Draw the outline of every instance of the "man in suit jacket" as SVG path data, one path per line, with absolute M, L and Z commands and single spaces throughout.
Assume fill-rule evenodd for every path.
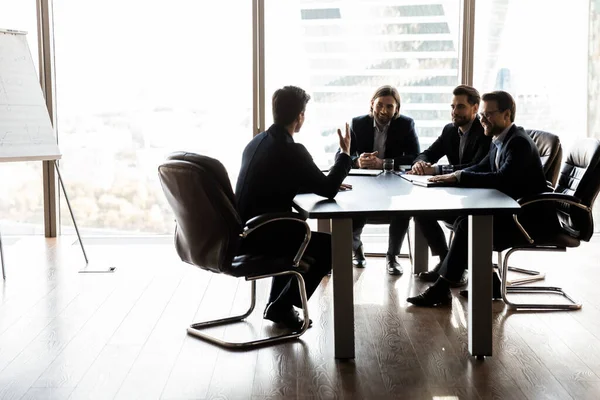
M 330 199 L 334 198 L 341 187 L 349 187 L 342 183 L 351 168 L 352 161 L 349 155 L 350 143 L 349 127 L 347 123 L 345 136 L 338 128 L 340 151 L 328 175 L 323 175 L 304 146 L 295 142 L 293 137 L 303 126 L 305 106 L 311 97 L 303 90 L 289 85 L 274 92 L 272 103 L 274 124 L 266 131 L 255 136 L 245 148 L 236 188 L 236 194 L 238 210 L 244 222 L 263 213 L 291 211 L 294 197 L 301 191 L 314 193 Z M 287 221 L 268 224 L 242 242 L 242 250 L 245 254 L 253 252 L 286 255 L 295 254 L 305 234 L 297 225 Z M 296 283 L 288 276 L 273 278 L 269 301 L 263 317 L 294 330 L 299 329 L 304 322 L 293 306 L 301 307 L 300 295 Z M 311 259 L 312 263 L 307 272 L 303 272 L 308 297 L 314 292 L 321 280 L 331 269 L 331 239 L 329 234 L 312 232 L 310 241 L 304 255 L 306 259 Z
M 494 188 L 516 199 L 549 191 L 536 145 L 521 127 L 514 125 L 516 107 L 512 96 L 506 92 L 497 91 L 483 95 L 480 115 L 485 134 L 493 138 L 489 153 L 479 164 L 451 174 L 434 176 L 429 180 L 458 184 L 463 187 L 482 188 Z M 460 279 L 467 264 L 468 248 L 468 216 L 461 216 L 455 220 L 453 229 L 455 233 L 448 253 L 442 263 L 437 281 L 421 294 L 407 299 L 410 303 L 420 306 L 433 306 L 451 303 L 450 282 Z M 556 212 L 543 206 L 534 205 L 523 210 L 519 219 L 526 230 L 535 232 L 546 229 L 549 225 L 557 223 Z M 511 216 L 494 217 L 494 242 L 509 242 L 519 239 L 522 235 Z M 500 298 L 500 281 L 494 273 L 494 298 Z
M 350 152 L 354 168 L 382 169 L 384 159 L 394 159 L 394 169 L 399 170 L 401 165 L 411 165 L 420 150 L 418 139 L 412 118 L 400 115 L 401 100 L 398 91 L 390 86 L 381 86 L 372 96 L 370 114 L 353 118 L 351 126 L 351 132 L 352 138 Z M 388 273 L 394 275 L 400 275 L 404 272 L 396 257 L 400 252 L 401 245 L 408 229 L 409 218 L 401 217 L 393 217 L 384 222 L 390 222 L 388 246 L 386 261 Z M 354 264 L 358 267 L 364 267 L 366 263 L 361 236 L 364 226 L 368 220 L 364 218 L 353 218 L 353 238 Z
M 451 109 L 452 123 L 447 124 L 443 129 L 441 134 L 429 148 L 417 156 L 410 172 L 411 174 L 424 175 L 435 175 L 457 171 L 479 163 L 488 154 L 490 147 L 491 137 L 485 135 L 484 130 L 477 115 L 481 98 L 479 93 L 475 88 L 465 85 L 461 85 L 454 88 Z M 448 252 L 448 247 L 444 233 L 436 218 L 426 217 L 415 217 L 415 222 L 420 228 L 430 247 L 433 256 L 439 256 L 439 264 L 431 271 L 419 273 L 419 279 L 430 282 L 435 282 L 439 276 L 442 261 Z M 467 274 L 465 273 L 458 282 L 452 282 L 453 287 L 461 286 L 467 284 Z M 444 155 L 448 159 L 449 165 L 436 164 Z M 454 218 L 443 220 L 451 224 L 454 222 Z

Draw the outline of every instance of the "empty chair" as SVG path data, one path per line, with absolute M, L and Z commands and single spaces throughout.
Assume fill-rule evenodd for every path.
M 502 295 L 505 302 L 510 308 L 521 309 L 544 309 L 565 310 L 578 309 L 582 306 L 559 287 L 545 287 L 507 286 L 508 259 L 513 253 L 519 251 L 564 251 L 571 247 L 578 247 L 581 241 L 589 241 L 594 230 L 592 207 L 600 189 L 600 142 L 595 139 L 588 138 L 577 141 L 563 164 L 558 181 L 554 192 L 540 194 L 530 198 L 520 199 L 519 203 L 523 208 L 532 203 L 547 202 L 556 206 L 559 223 L 554 230 L 548 230 L 536 236 L 532 236 L 521 227 L 524 234 L 522 243 L 513 243 L 505 247 L 495 250 L 508 250 L 501 264 L 502 268 Z M 507 295 L 512 293 L 552 293 L 561 295 L 570 300 L 570 304 L 548 304 L 511 302 Z M 518 215 L 514 219 L 518 224 Z
M 192 324 L 188 329 L 189 334 L 218 345 L 230 348 L 244 348 L 296 338 L 303 334 L 309 326 L 307 296 L 304 281 L 298 269 L 309 267 L 302 257 L 310 239 L 311 232 L 307 223 L 300 215 L 291 212 L 260 215 L 250 220 L 243 226 L 235 206 L 235 198 L 227 172 L 218 160 L 192 153 L 179 152 L 171 154 L 163 164 L 159 166 L 159 177 L 164 193 L 176 219 L 175 242 L 176 250 L 182 261 L 214 273 L 225 274 L 251 281 L 251 304 L 245 314 Z M 254 309 L 256 298 L 256 280 L 282 275 L 293 275 L 297 278 L 304 314 L 304 324 L 298 331 L 267 338 L 243 342 L 228 342 L 205 334 L 202 330 L 208 327 L 240 321 L 250 315 Z M 265 224 L 275 223 L 282 220 L 290 220 L 298 223 L 306 233 L 302 241 L 298 241 L 298 252 L 287 256 L 281 256 L 238 254 L 240 243 L 243 239 Z

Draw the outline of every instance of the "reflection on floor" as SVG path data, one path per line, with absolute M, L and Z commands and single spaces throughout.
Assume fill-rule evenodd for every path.
M 575 312 L 508 312 L 500 301 L 494 304 L 494 356 L 479 362 L 468 355 L 466 325 L 467 302 L 455 296 L 451 308 L 424 309 L 408 306 L 405 298 L 426 288 L 408 273 L 398 278 L 386 274 L 382 258 L 371 258 L 365 270 L 355 270 L 356 359 L 351 362 L 337 362 L 333 356 L 331 281 L 326 278 L 309 304 L 314 326 L 298 341 L 246 352 L 227 352 L 185 335 L 188 324 L 241 309 L 249 294 L 245 282 L 205 272 L 178 261 L 172 244 L 130 239 L 86 242 L 90 260 L 113 263 L 117 268 L 114 274 L 77 274 L 84 265 L 81 251 L 72 237 L 56 239 L 32 237 L 5 243 L 7 280 L 0 285 L 0 399 L 75 399 L 88 398 L 111 399 L 201 399 L 206 398 L 253 399 L 281 398 L 414 399 L 469 399 L 490 398 L 513 399 L 595 399 L 600 391 L 600 273 L 600 238 L 565 253 L 514 255 L 515 266 L 534 266 L 548 272 L 545 284 L 563 286 L 583 301 L 583 309 Z M 260 316 L 269 285 L 261 281 L 257 311 L 245 323 L 220 331 L 227 337 L 245 338 L 270 332 L 275 328 Z M 406 271 L 411 264 L 403 259 Z

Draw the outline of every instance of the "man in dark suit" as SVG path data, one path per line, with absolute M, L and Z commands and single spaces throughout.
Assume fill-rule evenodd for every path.
M 306 105 L 311 97 L 299 87 L 287 86 L 274 92 L 272 103 L 274 124 L 266 131 L 255 136 L 245 148 L 236 188 L 236 194 L 238 210 L 243 222 L 263 213 L 291 212 L 294 197 L 301 191 L 314 193 L 330 199 L 334 198 L 340 188 L 350 188 L 342 183 L 351 168 L 352 161 L 349 155 L 351 137 L 347 123 L 345 135 L 338 129 L 340 151 L 328 175 L 324 175 L 313 161 L 311 156 L 302 144 L 295 143 L 293 136 L 300 131 L 305 118 L 304 114 Z M 254 252 L 285 255 L 296 254 L 305 233 L 299 226 L 288 221 L 268 224 L 242 242 L 242 250 L 245 254 Z M 303 325 L 303 321 L 293 306 L 302 307 L 297 285 L 289 276 L 273 278 L 268 304 L 263 317 L 297 331 Z M 331 239 L 329 234 L 312 232 L 310 241 L 303 256 L 311 261 L 310 269 L 303 273 L 308 297 L 315 291 L 323 277 L 331 270 Z
M 549 191 L 536 145 L 521 127 L 517 127 L 514 122 L 516 108 L 512 96 L 506 92 L 497 91 L 483 95 L 480 115 L 485 134 L 492 137 L 492 145 L 488 154 L 479 164 L 451 174 L 434 176 L 428 180 L 458 184 L 463 187 L 480 188 L 494 188 L 516 199 Z M 468 216 L 461 216 L 455 220 L 453 228 L 455 233 L 448 252 L 439 271 L 440 276 L 433 285 L 419 295 L 406 300 L 418 306 L 433 306 L 451 303 L 450 282 L 457 281 L 462 275 L 467 263 L 468 251 Z M 550 225 L 557 223 L 555 210 L 534 204 L 520 213 L 519 220 L 527 231 L 538 232 L 545 229 Z M 511 216 L 493 217 L 493 234 L 494 242 L 500 241 L 509 243 L 520 238 L 522 234 Z M 500 283 L 498 276 L 494 274 L 493 288 L 494 298 L 500 298 Z
M 352 138 L 350 152 L 354 168 L 382 169 L 384 159 L 394 159 L 394 169 L 399 170 L 400 165 L 411 165 L 414 159 L 420 151 L 418 139 L 415 131 L 414 122 L 411 118 L 399 114 L 401 102 L 398 91 L 390 86 L 381 86 L 372 96 L 370 114 L 353 118 L 351 128 Z M 400 252 L 401 245 L 408 229 L 409 218 L 403 217 L 393 217 L 388 220 L 390 224 L 386 262 L 388 274 L 401 275 L 403 270 L 396 257 Z M 358 267 L 364 267 L 366 263 L 361 236 L 364 226 L 368 220 L 364 218 L 353 218 L 353 240 L 354 264 Z
M 461 85 L 454 88 L 451 109 L 452 123 L 447 124 L 443 129 L 441 134 L 429 148 L 417 156 L 409 174 L 426 175 L 435 175 L 457 171 L 479 163 L 488 154 L 490 147 L 491 137 L 485 135 L 484 130 L 477 116 L 481 99 L 479 92 L 474 88 L 466 85 Z M 435 282 L 439 276 L 442 261 L 448 252 L 448 245 L 443 231 L 436 218 L 415 217 L 415 222 L 420 228 L 430 247 L 433 256 L 439 256 L 439 264 L 431 271 L 419 273 L 419 279 L 430 282 Z M 468 281 L 466 272 L 458 281 L 451 283 L 453 287 L 465 285 Z M 449 165 L 435 164 L 444 156 L 448 159 Z M 451 224 L 454 222 L 454 218 L 443 220 Z

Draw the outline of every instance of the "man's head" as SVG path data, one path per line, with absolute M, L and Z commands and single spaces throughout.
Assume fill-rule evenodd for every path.
M 516 106 L 513 98 L 509 93 L 502 91 L 495 91 L 493 92 L 487 93 L 482 96 L 482 103 L 479 114 L 484 131 L 487 136 L 495 136 L 501 133 L 514 122 L 516 110 Z
M 371 114 L 379 125 L 385 125 L 398 116 L 399 114 L 401 102 L 399 93 L 394 87 L 388 85 L 378 88 L 373 95 L 371 101 Z
M 458 85 L 453 92 L 453 97 L 451 105 L 452 110 L 451 114 L 453 124 L 457 127 L 465 126 L 466 125 L 475 119 L 478 111 L 481 98 L 478 91 L 473 87 L 465 85 Z
M 304 114 L 306 106 L 311 97 L 301 88 L 293 86 L 286 86 L 275 91 L 272 97 L 272 110 L 274 123 L 286 127 L 293 127 L 293 132 L 299 132 L 304 120 Z

